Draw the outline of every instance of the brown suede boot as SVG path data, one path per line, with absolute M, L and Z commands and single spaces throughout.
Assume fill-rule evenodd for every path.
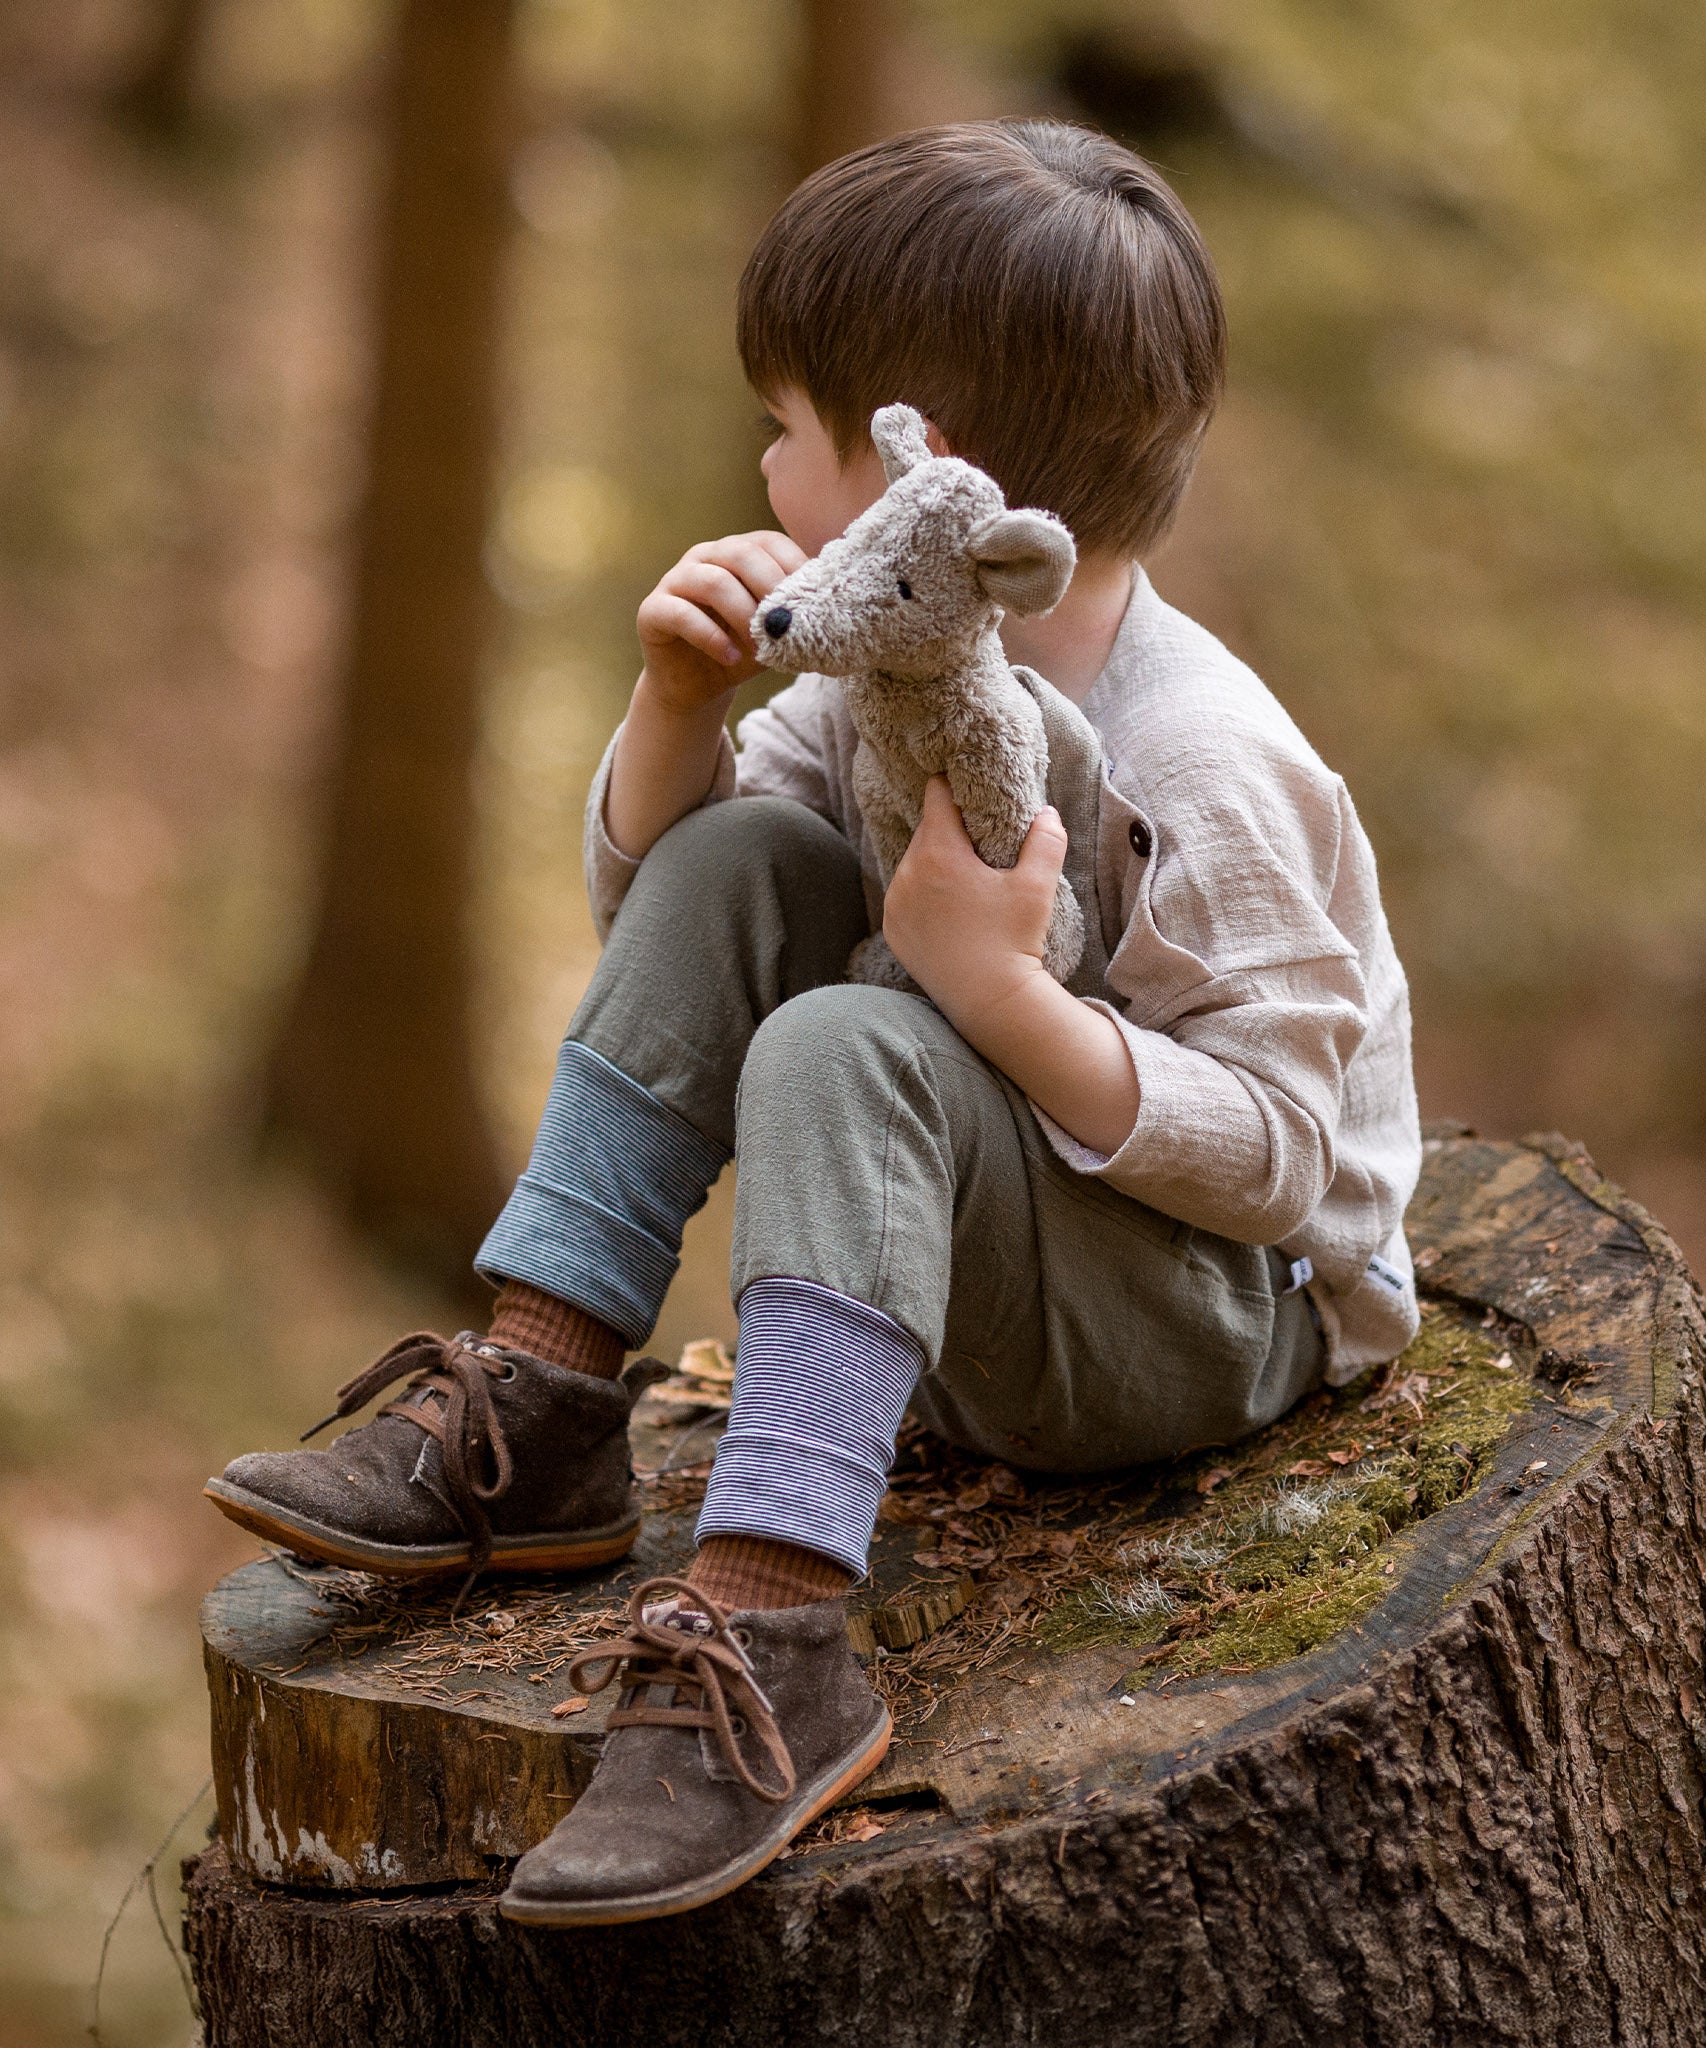
M 542 1927 L 612 1924 L 685 1912 L 731 1891 L 769 1863 L 799 1831 L 877 1767 L 890 1743 L 891 1717 L 868 1683 L 849 1645 L 843 1602 L 831 1599 L 777 1610 L 725 1613 L 704 1591 L 678 1579 L 654 1579 L 635 1589 L 628 1635 L 582 1653 L 568 1666 L 571 1683 L 585 1693 L 604 1689 L 624 1666 L 622 1693 L 590 1785 L 562 1822 L 518 1862 L 499 1909 L 507 1918 Z
M 266 1540 L 316 1560 L 393 1575 L 422 1576 L 456 1569 L 559 1570 L 609 1563 L 631 1549 L 642 1522 L 628 1454 L 627 1423 L 638 1394 L 668 1371 L 654 1360 L 637 1361 L 615 1380 L 581 1374 L 465 1332 L 453 1340 L 419 1332 L 404 1339 L 340 1390 L 338 1409 L 315 1429 L 355 1412 L 405 1374 L 410 1382 L 374 1419 L 338 1438 L 329 1450 L 250 1454 L 235 1460 L 203 1490 L 227 1516 Z

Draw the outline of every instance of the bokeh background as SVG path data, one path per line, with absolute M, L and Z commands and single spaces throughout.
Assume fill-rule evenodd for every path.
M 195 1601 L 252 1548 L 198 1499 L 200 1481 L 238 1450 L 288 1442 L 338 1382 L 406 1327 L 458 1322 L 468 1222 L 522 1158 L 559 1034 L 595 954 L 577 870 L 581 797 L 635 671 L 631 615 L 646 586 L 692 540 L 763 520 L 756 415 L 730 345 L 734 283 L 754 233 L 802 166 L 842 145 L 925 120 L 1045 109 L 1100 122 L 1171 171 L 1221 263 L 1234 334 L 1231 393 L 1157 583 L 1258 667 L 1351 787 L 1372 835 L 1414 990 L 1423 1108 L 1495 1131 L 1568 1130 L 1706 1258 L 1706 123 L 1706 12 L 1686 0 L 845 0 L 11 0 L 0 35 L 0 2042 L 30 2048 L 82 2041 L 103 1925 L 206 1771 Z M 103 2038 L 165 2048 L 192 2035 L 172 1963 L 142 1900 L 113 1937 Z M 732 1328 L 722 1287 L 728 1189 L 697 1223 L 657 1348 Z

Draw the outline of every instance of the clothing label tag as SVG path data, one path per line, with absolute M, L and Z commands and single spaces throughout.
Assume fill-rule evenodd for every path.
M 1398 1269 L 1378 1256 L 1373 1256 L 1367 1263 L 1366 1274 L 1394 1295 L 1403 1298 L 1407 1297 L 1409 1290 L 1405 1277 Z
M 1290 1268 L 1290 1284 L 1283 1292 L 1288 1295 L 1301 1289 L 1315 1276 L 1312 1262 L 1306 1255 L 1292 1262 Z

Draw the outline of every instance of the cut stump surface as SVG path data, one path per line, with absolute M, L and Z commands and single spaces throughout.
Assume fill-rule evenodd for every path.
M 1067 2026 L 1075 2042 L 1547 2043 L 1706 2041 L 1706 1714 L 1701 1711 L 1706 1508 L 1699 1300 L 1666 1234 L 1559 1139 L 1497 1145 L 1458 1134 L 1433 1137 L 1409 1226 L 1430 1315 L 1415 1356 L 1245 1444 L 1096 1486 L 1055 1487 L 914 1447 L 883 1525 L 869 1637 L 897 1711 L 897 1741 L 880 1773 L 760 1879 L 710 1909 L 648 1927 L 531 1935 L 495 1915 L 504 1866 L 564 1812 L 591 1770 L 609 1695 L 566 1715 L 561 1667 L 639 1576 L 685 1561 L 694 1509 L 680 1451 L 708 1443 L 691 1379 L 653 1405 L 639 1460 L 663 1465 L 642 1550 L 624 1569 L 569 1583 L 492 1582 L 453 1627 L 446 1598 L 263 1561 L 216 1588 L 204 1613 L 222 1840 L 193 1870 L 187 1924 L 212 2045 L 670 2043 L 1028 2044 Z

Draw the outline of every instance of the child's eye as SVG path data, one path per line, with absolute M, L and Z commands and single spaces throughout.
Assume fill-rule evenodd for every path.
M 898 592 L 901 598 L 909 600 L 914 596 L 911 587 L 906 579 L 900 578 L 897 584 Z
M 767 410 L 759 415 L 758 424 L 761 432 L 768 441 L 774 441 L 780 438 L 785 431 L 783 423 Z

